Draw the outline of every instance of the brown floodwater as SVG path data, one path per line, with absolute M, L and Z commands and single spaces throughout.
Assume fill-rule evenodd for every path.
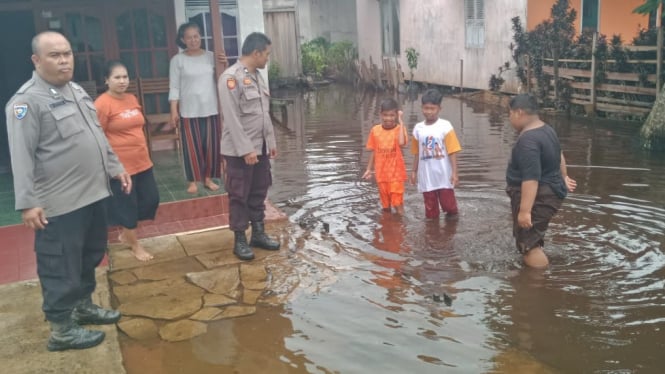
M 361 180 L 369 154 L 363 149 L 370 127 L 378 121 L 379 95 L 333 86 L 306 93 L 280 93 L 297 101 L 303 116 L 291 113 L 288 125 L 277 129 L 280 154 L 273 164 L 274 183 L 269 199 L 290 217 L 281 232 L 283 269 L 299 284 L 283 306 L 259 306 L 256 315 L 211 323 L 205 335 L 180 343 L 122 341 L 128 373 L 662 373 L 665 369 L 665 256 L 663 252 L 665 217 L 665 156 L 642 153 L 637 146 L 638 128 L 633 124 L 602 124 L 562 119 L 548 119 L 558 132 L 568 162 L 570 175 L 579 182 L 577 191 L 569 196 L 551 225 L 545 246 L 552 265 L 545 271 L 525 270 L 512 242 L 509 202 L 504 191 L 504 173 L 515 135 L 504 110 L 445 97 L 441 116 L 451 121 L 464 148 L 459 158 L 460 187 L 456 191 L 460 212 L 459 221 L 425 221 L 422 197 L 412 185 L 407 187 L 404 218 L 382 212 L 375 184 Z M 410 127 L 422 118 L 418 101 L 401 98 L 406 120 Z M 412 159 L 406 155 L 408 170 Z

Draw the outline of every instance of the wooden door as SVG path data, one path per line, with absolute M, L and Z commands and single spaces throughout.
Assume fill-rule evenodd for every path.
M 300 65 L 300 54 L 296 29 L 296 15 L 295 11 L 277 11 L 273 12 L 268 12 L 264 13 L 264 17 L 266 34 L 272 39 L 272 46 L 271 63 L 278 63 L 280 70 L 281 77 L 295 77 L 299 76 L 301 72 Z
M 173 6 L 165 6 L 155 1 L 143 0 L 144 1 L 123 2 L 110 9 L 107 16 L 111 24 L 113 49 L 113 54 L 126 65 L 131 79 L 144 78 L 168 78 L 170 57 L 178 51 L 175 44 L 176 32 L 173 10 Z M 146 113 L 158 113 L 168 111 L 168 95 L 164 93 L 147 96 L 143 104 Z

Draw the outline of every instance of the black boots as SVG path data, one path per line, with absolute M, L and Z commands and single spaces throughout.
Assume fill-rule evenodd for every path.
M 93 347 L 100 344 L 105 339 L 105 334 L 103 331 L 89 330 L 81 327 L 70 319 L 62 322 L 50 322 L 51 328 L 51 335 L 47 344 L 47 349 L 50 351 L 61 351 L 71 349 L 84 349 Z
M 251 222 L 252 230 L 250 244 L 247 243 L 247 239 L 244 231 L 234 231 L 235 239 L 233 252 L 240 260 L 251 260 L 255 257 L 251 247 L 255 247 L 270 250 L 277 250 L 281 247 L 279 241 L 274 240 L 267 236 L 264 230 L 264 221 Z
M 72 311 L 72 320 L 79 325 L 94 324 L 96 325 L 111 324 L 118 322 L 122 315 L 116 310 L 105 309 L 92 303 L 91 299 L 85 299 Z
M 98 325 L 115 323 L 120 320 L 121 314 L 117 311 L 102 308 L 92 303 L 91 299 L 87 298 L 80 302 L 73 310 L 70 318 L 61 322 L 50 322 L 51 328 L 51 335 L 47 344 L 48 351 L 60 351 L 72 349 L 84 349 L 93 347 L 98 345 L 105 339 L 105 335 L 104 331 L 88 330 L 79 325 L 92 324 Z
M 250 246 L 248 245 L 245 233 L 244 231 L 234 231 L 235 238 L 233 251 L 236 256 L 240 259 L 245 261 L 254 259 L 254 254 Z
M 264 230 L 264 221 L 251 222 L 252 229 L 250 245 L 256 247 L 268 250 L 279 250 L 280 246 L 280 242 L 271 238 L 267 236 Z

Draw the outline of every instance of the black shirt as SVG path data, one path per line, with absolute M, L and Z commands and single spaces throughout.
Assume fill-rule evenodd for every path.
M 519 187 L 524 180 L 537 180 L 539 185 L 548 184 L 559 197 L 564 198 L 567 193 L 566 187 L 560 171 L 561 155 L 561 147 L 556 133 L 552 127 L 545 123 L 543 126 L 522 132 L 513 147 L 510 161 L 506 173 L 506 181 L 509 186 L 515 186 Z

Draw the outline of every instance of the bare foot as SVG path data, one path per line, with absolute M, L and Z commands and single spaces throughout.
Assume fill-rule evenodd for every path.
M 123 231 L 121 231 L 118 236 L 118 239 L 121 244 L 129 246 L 129 244 L 126 239 Z
M 151 260 L 155 257 L 154 256 L 145 250 L 141 245 L 137 243 L 136 245 L 132 247 L 131 251 L 134 256 L 140 261 L 144 261 L 143 262 Z
M 219 186 L 212 181 L 212 179 L 206 179 L 204 186 L 208 189 L 212 191 L 215 191 L 219 189 Z
M 191 194 L 195 194 L 198 192 L 198 188 L 195 182 L 190 182 L 188 187 L 187 189 L 187 193 Z

